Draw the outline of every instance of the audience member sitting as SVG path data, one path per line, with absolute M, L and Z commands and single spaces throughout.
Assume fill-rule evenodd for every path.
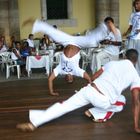
M 34 52 L 35 47 L 34 42 L 33 38 L 34 40 L 34 35 L 33 34 L 29 34 L 27 41 L 32 52 L 33 50 Z
M 46 50 L 48 47 L 48 45 L 45 38 L 42 38 L 40 42 L 40 46 L 39 49 L 42 50 Z
M 16 43 L 15 41 L 15 48 L 12 49 L 12 53 L 11 57 L 14 62 L 15 60 L 17 64 L 20 65 L 21 69 L 21 72 L 22 76 L 25 76 L 26 72 L 25 68 L 25 64 L 26 64 L 24 59 L 23 58 L 20 53 L 21 49 L 21 43 L 17 41 Z
M 16 45 L 15 44 L 16 41 L 15 36 L 11 36 L 10 39 L 10 49 L 13 48 L 15 48 Z
M 21 51 L 21 55 L 26 61 L 26 57 L 30 55 L 31 52 L 30 51 L 29 45 L 27 41 L 23 42 L 23 43 Z
M 0 39 L 0 53 L 7 51 L 7 48 L 6 47 Z
M 93 73 L 97 71 L 94 70 L 99 70 L 102 66 L 102 61 L 107 58 L 109 58 L 109 60 L 118 60 L 119 56 L 119 51 L 121 44 L 122 39 L 120 30 L 117 28 L 115 26 L 113 18 L 109 17 L 108 16 L 105 20 L 106 23 L 110 29 L 109 28 L 110 32 L 106 38 L 104 38 L 106 39 L 100 42 L 103 45 L 105 45 L 105 47 L 102 51 L 98 53 L 93 55 L 91 66 L 91 69 Z M 110 30 L 113 29 L 113 31 Z

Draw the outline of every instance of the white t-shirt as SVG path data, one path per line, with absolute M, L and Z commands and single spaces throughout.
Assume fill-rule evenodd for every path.
M 132 25 L 132 30 L 130 36 L 131 39 L 140 39 L 140 33 L 137 33 L 136 30 L 140 29 L 140 12 L 133 12 L 130 17 L 129 21 L 129 25 Z
M 29 47 L 34 48 L 34 41 L 30 39 L 27 39 L 27 41 L 29 45 Z
M 4 46 L 0 49 L 0 53 L 7 51 L 7 49 L 5 45 L 2 45 Z
M 118 55 L 119 53 L 120 46 L 111 45 L 107 45 L 105 49 L 103 50 L 106 52 L 112 55 Z M 113 32 L 108 33 L 110 34 L 104 39 L 107 39 L 113 41 L 121 42 L 122 40 L 121 33 L 119 29 L 117 29 L 117 33 L 115 36 Z
M 113 104 L 114 103 L 117 101 L 123 90 L 130 86 L 132 91 L 133 88 L 140 88 L 140 78 L 136 70 L 131 61 L 127 60 L 122 60 L 120 61 L 113 61 L 106 64 L 103 68 L 104 71 L 94 82 L 101 92 L 109 98 L 111 103 Z
M 82 77 L 84 76 L 84 73 L 85 71 L 79 67 L 80 53 L 78 53 L 74 56 L 71 58 L 67 58 L 64 54 L 64 53 L 62 54 L 60 59 L 61 59 L 59 64 L 54 70 L 53 69 L 55 76 L 58 76 L 58 74 L 62 75 L 66 75 L 68 74 L 77 76 Z
M 14 54 L 16 53 L 12 52 L 11 55 L 12 60 L 18 60 L 19 58 Z M 17 53 L 20 57 L 20 51 L 15 48 L 14 49 Z

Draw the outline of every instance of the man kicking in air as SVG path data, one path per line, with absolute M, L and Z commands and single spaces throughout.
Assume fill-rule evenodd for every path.
M 104 122 L 111 118 L 115 112 L 119 112 L 122 110 L 125 103 L 125 99 L 123 95 L 121 95 L 122 91 L 128 87 L 130 86 L 132 97 L 133 112 L 134 122 L 134 128 L 137 133 L 140 133 L 139 122 L 140 118 L 140 78 L 135 68 L 135 65 L 138 59 L 138 53 L 135 49 L 131 49 L 126 52 L 126 60 L 117 61 L 113 61 L 108 63 L 93 75 L 92 80 L 94 81 L 90 84 L 89 84 L 83 88 L 78 92 L 67 100 L 63 102 L 59 103 L 60 102 L 56 103 L 47 109 L 45 110 L 30 110 L 29 112 L 29 116 L 30 122 L 28 123 L 19 124 L 18 123 L 17 128 L 23 131 L 33 131 L 37 128 L 43 124 L 51 121 L 67 113 L 82 107 L 91 103 L 94 107 L 85 112 L 86 116 L 87 116 L 91 118 L 91 116 L 93 121 L 98 122 Z
M 117 35 L 117 32 L 115 27 L 113 25 L 115 24 L 112 24 L 113 19 L 111 17 L 107 17 L 101 25 L 90 32 L 90 34 L 86 36 L 72 36 L 65 33 L 57 29 L 57 30 L 48 24 L 44 22 L 38 20 L 34 23 L 33 28 L 33 33 L 40 32 L 42 32 L 46 34 L 56 42 L 64 46 L 64 51 L 60 59 L 61 60 L 59 65 L 54 69 L 50 77 L 49 78 L 49 90 L 51 95 L 60 95 L 56 92 L 54 92 L 53 87 L 53 81 L 58 75 L 59 74 L 63 75 L 61 74 L 67 75 L 67 76 L 70 82 L 70 79 L 72 83 L 73 79 L 73 75 L 78 76 L 84 78 L 90 83 L 91 83 L 91 80 L 89 76 L 84 70 L 79 67 L 80 53 L 80 48 L 85 48 L 96 47 L 99 45 L 100 41 L 104 40 L 110 31 L 115 34 L 114 35 L 114 36 Z

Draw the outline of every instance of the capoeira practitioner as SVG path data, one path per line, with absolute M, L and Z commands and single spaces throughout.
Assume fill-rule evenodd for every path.
M 59 95 L 59 93 L 55 92 L 54 93 L 53 84 L 53 80 L 59 75 L 57 74 L 63 75 L 67 75 L 68 81 L 68 82 L 72 82 L 73 80 L 73 75 L 81 77 L 87 80 L 89 84 L 90 82 L 91 84 L 91 79 L 88 74 L 88 73 L 84 71 L 84 70 L 79 67 L 80 54 L 80 50 L 79 48 L 72 45 L 67 45 L 69 46 L 65 47 L 63 53 L 61 54 L 60 61 L 59 65 L 54 69 L 50 76 L 48 80 L 49 86 L 49 90 L 51 95 Z
M 129 27 L 127 31 L 126 32 L 125 34 L 124 32 L 124 36 L 127 36 L 128 34 L 128 47 L 127 45 L 128 49 L 134 48 L 135 49 L 140 53 L 140 0 L 134 0 L 133 5 L 133 6 L 135 10 L 131 15 L 130 18 L 129 23 Z M 136 65 L 136 68 L 140 76 L 140 58 L 139 56 L 138 61 Z
M 59 74 L 63 74 L 68 76 L 69 81 L 73 81 L 73 79 L 72 75 L 79 76 L 85 78 L 89 83 L 91 82 L 90 78 L 86 72 L 79 67 L 80 52 L 80 48 L 85 48 L 96 47 L 99 45 L 100 41 L 104 40 L 110 31 L 115 32 L 116 29 L 112 26 L 109 25 L 108 22 L 110 19 L 111 18 L 106 18 L 102 24 L 98 27 L 92 31 L 91 31 L 89 35 L 83 36 L 72 36 L 65 33 L 59 30 L 44 22 L 38 20 L 34 23 L 32 32 L 33 34 L 37 32 L 42 32 L 48 35 L 51 39 L 60 44 L 64 46 L 64 52 L 62 55 L 60 64 L 55 68 L 53 72 L 49 78 L 49 86 L 50 94 L 53 95 L 58 95 L 58 93 L 54 92 L 53 89 L 53 81 L 56 77 Z
M 133 110 L 134 124 L 134 128 L 137 133 L 140 133 L 139 123 L 140 111 L 140 98 L 139 100 L 140 94 L 140 78 L 134 66 L 135 66 L 136 63 L 138 58 L 138 53 L 135 49 L 131 49 L 126 52 L 126 60 L 116 61 L 112 61 L 107 64 L 97 72 L 94 74 L 92 78 L 93 80 L 92 84 L 89 84 L 67 100 L 63 102 L 59 103 L 60 102 L 56 103 L 47 109 L 45 110 L 30 110 L 29 112 L 29 116 L 30 122 L 28 123 L 19 124 L 18 123 L 17 128 L 22 130 L 23 131 L 33 131 L 37 128 L 43 124 L 53 120 L 67 113 L 77 109 L 91 103 L 94 107 L 85 112 L 85 113 L 88 117 L 92 117 L 93 121 L 98 122 L 104 122 L 111 118 L 114 113 L 116 112 L 120 112 L 125 104 L 125 97 L 121 94 L 123 90 L 130 86 L 132 95 Z

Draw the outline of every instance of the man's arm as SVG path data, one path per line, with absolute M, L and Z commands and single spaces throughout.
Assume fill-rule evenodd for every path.
M 106 40 L 102 40 L 104 41 L 99 42 L 104 45 L 108 45 L 121 46 L 122 44 L 122 42 L 116 41 Z
M 49 91 L 51 95 L 56 96 L 60 95 L 59 94 L 54 92 L 53 87 L 53 80 L 56 78 L 54 72 L 52 72 L 48 80 Z
M 84 72 L 84 79 L 85 79 L 90 83 L 91 83 L 91 79 L 87 72 Z
M 134 128 L 137 133 L 140 133 L 139 123 L 140 115 L 140 93 L 138 89 L 134 89 L 133 91 L 132 89 L 132 105 L 133 109 L 134 123 Z
M 132 25 L 130 25 L 126 32 L 122 35 L 124 36 L 127 36 L 132 30 Z
M 16 49 L 13 49 L 13 53 L 15 54 L 18 59 L 22 59 L 22 57 L 17 53 Z
M 97 78 L 103 73 L 103 69 L 102 68 L 95 73 L 93 75 L 91 79 L 93 81 Z

